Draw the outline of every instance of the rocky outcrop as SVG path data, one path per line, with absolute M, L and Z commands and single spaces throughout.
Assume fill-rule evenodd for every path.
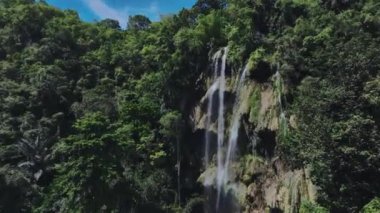
M 277 102 L 273 89 L 271 85 L 266 84 L 266 85 L 261 86 L 260 96 L 260 100 L 259 103 L 255 103 L 260 106 L 256 125 L 256 131 L 261 131 L 259 130 L 265 129 L 274 130 L 272 131 L 278 130 Z
M 280 210 L 285 213 L 289 213 L 298 212 L 299 209 L 303 200 L 307 200 L 311 202 L 315 202 L 316 190 L 310 179 L 309 171 L 308 169 L 294 170 L 293 171 L 286 168 L 281 160 L 275 159 L 259 170 L 260 172 L 255 180 L 249 184 L 247 194 L 245 207 L 245 212 L 250 212 L 254 213 L 259 212 L 264 212 L 270 210 Z
M 316 196 L 316 188 L 313 184 L 310 178 L 309 169 L 289 170 L 279 158 L 269 161 L 257 156 L 249 154 L 241 157 L 239 162 L 233 166 L 236 171 L 236 183 L 230 185 L 224 190 L 231 191 L 241 207 L 241 212 L 251 213 L 276 212 L 275 210 L 286 213 L 294 213 L 298 212 L 302 202 L 306 201 L 311 202 L 315 202 Z M 209 166 L 197 181 L 203 183 L 207 187 L 211 188 L 215 186 L 216 166 Z

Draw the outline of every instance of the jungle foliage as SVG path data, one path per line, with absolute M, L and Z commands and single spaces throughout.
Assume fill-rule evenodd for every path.
M 175 15 L 165 17 L 159 22 L 152 22 L 142 15 L 129 17 L 128 29 L 121 29 L 117 21 L 108 19 L 95 23 L 86 23 L 80 20 L 78 14 L 72 10 L 61 11 L 41 1 L 23 0 L 0 0 L 0 212 L 152 212 L 189 210 L 190 203 L 200 203 L 201 186 L 196 182 L 199 162 L 189 152 L 195 145 L 190 141 L 191 129 L 187 120 L 193 103 L 199 99 L 204 90 L 199 83 L 199 76 L 208 70 L 210 52 L 227 45 L 231 48 L 227 59 L 232 67 L 239 68 L 259 49 L 273 69 L 279 69 L 287 86 L 285 106 L 288 115 L 296 115 L 297 128 L 292 128 L 288 134 L 280 139 L 276 152 L 294 168 L 311 165 L 313 179 L 320 189 L 318 209 L 345 212 L 356 212 L 372 200 L 365 208 L 365 212 L 376 211 L 380 194 L 380 128 L 380 4 L 375 0 L 225 0 L 200 0 L 190 9 L 184 9 Z M 180 168 L 192 169 L 194 174 L 184 177 L 181 200 L 177 190 L 177 173 Z M 184 165 L 178 166 L 177 151 L 184 153 L 179 160 Z M 306 203 L 304 209 L 318 208 Z

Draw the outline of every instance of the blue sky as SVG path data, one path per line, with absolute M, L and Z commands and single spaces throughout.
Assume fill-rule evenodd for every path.
M 175 13 L 179 11 L 183 8 L 190 8 L 194 4 L 196 0 L 46 0 L 49 4 L 62 9 L 72 9 L 77 11 L 83 20 L 91 22 L 97 20 L 101 20 L 107 18 L 118 20 L 121 26 L 125 27 L 129 15 L 133 15 L 140 14 L 148 16 L 152 21 L 158 21 L 160 16 L 160 15 L 171 14 Z

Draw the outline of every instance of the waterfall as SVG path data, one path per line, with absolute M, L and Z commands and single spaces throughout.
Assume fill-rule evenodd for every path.
M 231 203 L 233 201 L 226 200 L 230 195 L 226 194 L 225 187 L 229 184 L 230 178 L 234 175 L 229 167 L 235 159 L 238 140 L 238 135 L 242 114 L 240 110 L 242 100 L 241 95 L 248 70 L 248 66 L 245 67 L 241 74 L 237 76 L 233 90 L 236 95 L 235 101 L 233 107 L 232 117 L 228 131 L 228 144 L 224 144 L 226 131 L 225 122 L 225 105 L 226 79 L 226 64 L 228 52 L 228 48 L 226 47 L 216 52 L 213 57 L 213 74 L 211 83 L 206 95 L 208 101 L 207 110 L 207 115 L 205 123 L 206 132 L 205 135 L 205 159 L 204 161 L 206 169 L 209 167 L 212 156 L 210 147 L 212 140 L 211 136 L 212 132 L 217 133 L 216 144 L 216 177 L 213 179 L 214 176 L 205 177 L 204 182 L 205 186 L 210 186 L 212 180 L 216 181 L 216 206 L 211 208 L 215 208 L 216 212 L 225 211 L 220 208 L 224 208 L 228 205 L 236 205 Z M 218 116 L 216 121 L 212 119 L 214 114 Z M 230 204 L 226 204 L 225 201 L 230 202 Z M 215 129 L 214 124 L 218 124 Z
M 280 71 L 280 66 L 278 63 L 277 68 L 277 70 L 274 76 L 274 80 L 275 80 L 274 84 L 276 96 L 277 96 L 277 100 L 279 108 L 280 115 L 279 116 L 279 122 L 282 134 L 285 136 L 287 133 L 287 125 L 286 114 L 282 101 L 283 84 L 283 80 Z
M 241 100 L 240 94 L 243 87 L 246 75 L 248 70 L 248 66 L 246 65 L 237 83 L 235 89 L 234 93 L 235 91 L 236 96 L 233 108 L 232 123 L 230 127 L 229 134 L 228 146 L 227 155 L 225 162 L 225 169 L 223 177 L 224 181 L 223 180 L 224 184 L 227 184 L 229 177 L 231 176 L 229 167 L 231 162 L 233 161 L 235 157 L 239 130 L 240 126 L 241 114 L 239 109 Z
M 224 133 L 225 129 L 224 110 L 224 105 L 225 83 L 225 75 L 226 61 L 228 52 L 228 48 L 226 47 L 223 52 L 222 61 L 220 72 L 219 89 L 219 98 L 218 119 L 217 140 L 217 202 L 216 206 L 218 210 L 223 181 L 224 168 L 223 161 L 223 149 Z
M 205 167 L 206 169 L 209 165 L 210 155 L 209 157 L 210 149 L 210 133 L 212 121 L 211 119 L 213 114 L 212 111 L 214 103 L 214 99 L 213 97 L 215 93 L 219 87 L 218 73 L 219 65 L 219 61 L 221 54 L 221 49 L 214 54 L 213 59 L 213 75 L 212 80 L 213 82 L 206 94 L 208 100 L 207 115 L 206 123 L 205 144 Z
M 226 66 L 228 51 L 227 46 L 215 53 L 212 59 L 213 74 L 211 79 L 210 86 L 206 94 L 207 101 L 207 116 L 205 122 L 205 167 L 207 171 L 205 171 L 204 182 L 206 192 L 211 204 L 206 207 L 211 212 L 240 212 L 238 204 L 236 200 L 237 196 L 237 192 L 240 183 L 234 181 L 236 176 L 236 172 L 233 167 L 237 160 L 237 156 L 239 133 L 243 112 L 244 95 L 245 83 L 249 69 L 247 64 L 237 75 L 235 80 L 228 79 L 235 83 L 231 88 L 232 83 L 228 84 L 235 95 L 235 99 L 232 108 L 231 119 L 227 130 L 225 123 L 225 114 L 230 108 L 225 109 L 226 77 Z M 274 82 L 273 87 L 278 108 L 280 126 L 282 134 L 286 135 L 287 129 L 286 113 L 283 104 L 283 80 L 278 66 L 276 73 L 273 78 Z M 254 132 L 252 142 L 252 153 L 255 153 L 255 148 L 258 138 L 257 133 Z M 211 159 L 215 153 L 216 158 L 213 162 Z M 216 138 L 211 136 L 211 134 L 216 134 Z M 217 149 L 211 149 L 211 144 Z M 210 165 L 211 160 L 214 164 Z

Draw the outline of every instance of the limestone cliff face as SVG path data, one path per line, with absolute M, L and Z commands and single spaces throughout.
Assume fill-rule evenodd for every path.
M 314 202 L 316 197 L 316 190 L 310 179 L 309 173 L 307 169 L 295 170 L 288 170 L 279 159 L 275 159 L 260 169 L 264 172 L 256 175 L 258 177 L 249 184 L 246 197 L 245 212 L 264 212 L 268 210 L 280 210 L 283 212 L 298 212 L 301 204 L 304 200 Z
M 285 89 L 278 89 L 278 76 L 274 75 L 268 76 L 267 79 L 262 79 L 257 80 L 254 75 L 250 74 L 240 93 L 241 99 L 242 100 L 238 109 L 242 115 L 238 141 L 239 153 L 238 159 L 233 166 L 235 177 L 229 178 L 235 180 L 235 183 L 229 186 L 234 189 L 234 194 L 241 207 L 241 212 L 266 212 L 272 210 L 279 210 L 286 213 L 298 212 L 302 201 L 314 202 L 316 198 L 316 189 L 310 179 L 309 171 L 307 168 L 296 170 L 291 170 L 281 158 L 276 147 L 279 133 L 281 129 L 282 122 L 289 123 L 289 128 L 295 128 L 296 124 L 296 116 L 293 115 L 286 118 L 281 111 L 281 93 Z M 206 93 L 199 101 L 194 108 L 190 120 L 191 120 L 194 132 L 199 131 L 204 132 L 206 123 L 207 111 L 207 105 L 209 97 Z M 225 103 L 226 109 L 231 109 L 235 98 L 233 90 L 236 83 L 233 79 L 237 79 L 238 72 L 232 72 L 227 82 Z M 211 163 L 209 167 L 205 168 L 198 180 L 206 186 L 209 187 L 215 186 L 216 172 L 215 164 Z M 211 131 L 216 135 L 216 120 L 211 126 Z M 226 126 L 231 123 L 230 119 L 231 115 L 226 114 Z M 205 82 L 205 89 L 209 86 Z

